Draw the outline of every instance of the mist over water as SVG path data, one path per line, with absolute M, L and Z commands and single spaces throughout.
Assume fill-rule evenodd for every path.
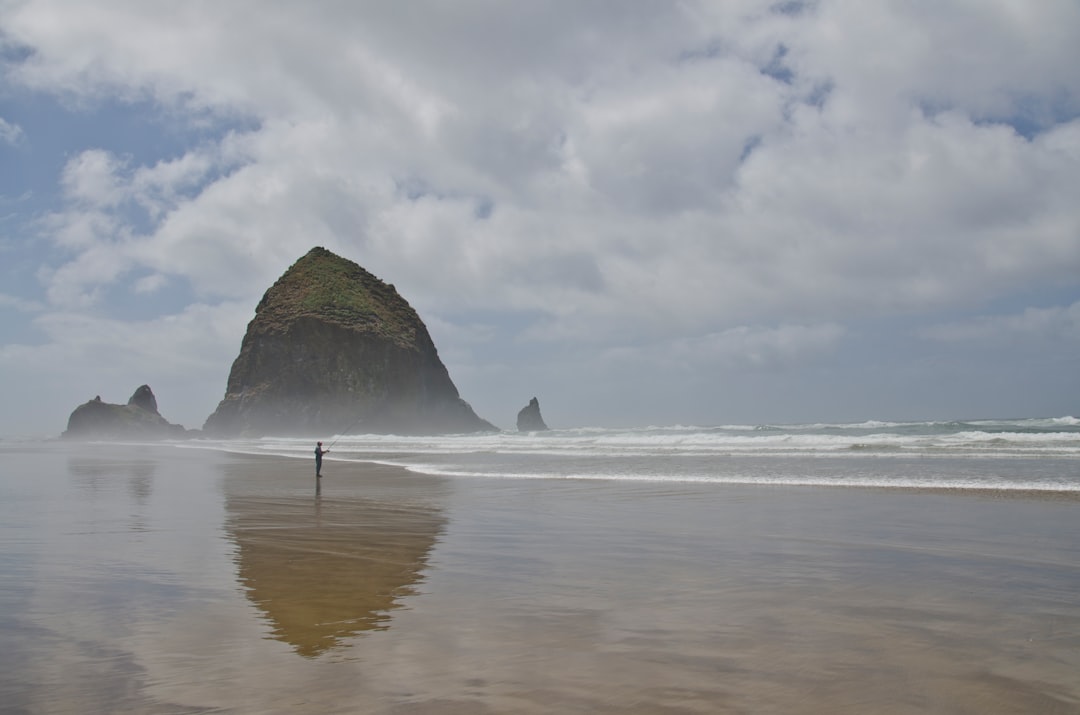
M 510 432 L 424 437 L 385 435 L 328 435 L 324 441 L 332 447 L 326 463 L 331 470 L 334 460 L 370 461 L 401 466 L 420 473 L 453 477 L 538 478 L 871 487 L 1061 491 L 1080 492 L 1080 419 L 1067 417 L 1031 419 L 993 419 L 945 422 L 869 422 L 846 424 L 679 426 L 626 429 L 582 428 L 526 433 Z M 272 437 L 212 443 L 214 447 L 236 452 L 310 458 L 313 445 L 310 439 Z

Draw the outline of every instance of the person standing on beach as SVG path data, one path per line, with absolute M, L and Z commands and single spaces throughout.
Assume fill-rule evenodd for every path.
M 321 441 L 318 441 L 314 451 L 316 466 L 316 477 L 321 478 L 322 457 L 324 453 L 329 453 L 330 449 L 323 450 Z

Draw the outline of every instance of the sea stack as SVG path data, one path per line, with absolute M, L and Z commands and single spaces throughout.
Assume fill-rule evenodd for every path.
M 349 432 L 410 434 L 442 434 L 497 430 L 461 399 L 420 317 L 394 287 L 380 280 L 358 265 L 318 246 L 294 263 L 264 295 L 257 307 L 229 376 L 225 396 L 203 427 L 208 436 L 327 435 Z
M 527 405 L 518 412 L 517 419 L 517 427 L 520 432 L 537 431 L 549 430 L 541 415 L 538 399 L 534 396 Z
M 136 389 L 126 405 L 107 403 L 98 396 L 75 408 L 69 417 L 67 429 L 61 436 L 70 439 L 114 439 L 135 440 L 180 439 L 187 437 L 188 433 L 183 426 L 170 423 L 159 413 L 156 399 L 149 385 L 142 385 Z

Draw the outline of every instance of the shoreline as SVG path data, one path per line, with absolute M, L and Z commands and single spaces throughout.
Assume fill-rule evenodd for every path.
M 1072 488 L 1013 486 L 994 487 L 920 484 L 891 484 L 869 483 L 853 480 L 849 482 L 745 480 L 725 478 L 679 477 L 611 477 L 607 476 L 505 475 L 474 473 L 445 473 L 363 457 L 345 458 L 324 456 L 324 464 L 355 465 L 361 467 L 390 469 L 437 479 L 525 480 L 576 481 L 619 484 L 694 485 L 784 489 L 863 490 L 887 493 L 942 495 L 1005 499 L 1030 499 L 1069 502 L 1080 502 L 1080 483 Z M 311 455 L 280 452 L 261 452 L 209 441 L 187 440 L 147 441 L 82 441 L 57 438 L 49 442 L 0 442 L 0 449 L 35 449 L 43 447 L 62 446 L 65 452 L 76 451 L 80 448 L 107 449 L 119 447 L 143 450 L 150 448 L 200 451 L 264 459 L 284 459 L 295 463 L 307 461 L 314 462 Z M 752 458 L 758 460 L 775 458 L 785 463 L 800 458 L 788 455 Z M 874 459 L 876 455 L 859 455 L 858 459 Z M 891 455 L 881 459 L 894 459 Z

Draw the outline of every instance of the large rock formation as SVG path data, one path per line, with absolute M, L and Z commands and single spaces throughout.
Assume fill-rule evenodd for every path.
M 111 439 L 138 440 L 184 438 L 188 433 L 182 426 L 170 423 L 159 414 L 155 396 L 148 385 L 141 385 L 125 405 L 103 402 L 99 396 L 77 407 L 69 417 L 67 430 L 61 436 L 65 438 L 90 439 Z
M 534 396 L 526 407 L 522 408 L 517 415 L 517 427 L 519 431 L 542 431 L 549 430 L 541 415 L 538 399 Z
M 457 392 L 420 317 L 396 290 L 354 263 L 317 246 L 291 266 L 264 295 L 248 328 L 228 379 L 225 397 L 203 427 L 209 436 L 284 434 L 299 435 L 363 432 L 410 434 L 459 433 L 497 429 L 477 416 Z

